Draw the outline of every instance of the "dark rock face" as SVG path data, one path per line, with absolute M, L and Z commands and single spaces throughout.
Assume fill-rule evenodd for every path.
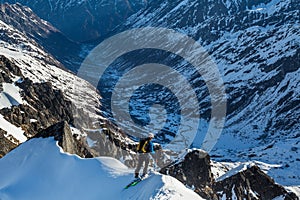
M 75 134 L 73 137 L 69 124 L 65 121 L 64 121 L 57 123 L 42 131 L 35 135 L 34 139 L 35 138 L 44 137 L 42 138 L 54 137 L 54 138 L 62 148 L 64 151 L 69 153 L 78 155 L 84 158 L 89 158 L 94 157 L 93 154 L 91 150 L 87 148 L 88 146 L 82 138 L 77 139 Z
M 2 83 L 12 83 L 11 75 L 14 75 L 22 77 L 21 71 L 20 70 L 15 64 L 11 62 L 5 57 L 1 55 L 0 56 L 0 92 L 2 92 Z M 10 151 L 16 147 L 19 143 L 20 142 L 10 135 L 7 135 L 7 132 L 1 129 L 1 126 L 0 129 L 0 159 Z
M 223 195 L 226 195 L 226 199 L 231 199 L 231 197 L 235 196 L 239 199 L 273 199 L 276 197 L 281 196 L 285 199 L 298 199 L 294 193 L 289 193 L 281 186 L 275 183 L 273 179 L 272 179 L 262 171 L 256 166 L 252 166 L 247 169 L 221 181 L 214 183 L 213 187 L 216 192 L 221 199 Z
M 12 78 L 19 75 L 20 79 L 14 84 L 22 89 L 21 94 L 22 98 L 29 104 L 24 104 L 14 105 L 8 108 L 3 108 L 0 110 L 0 114 L 9 122 L 14 125 L 23 129 L 25 133 L 24 133 L 28 138 L 32 137 L 42 130 L 48 128 L 48 127 L 61 121 L 66 121 L 69 123 L 73 123 L 72 103 L 66 99 L 61 91 L 53 89 L 51 84 L 47 82 L 43 83 L 34 83 L 27 78 L 24 78 L 19 68 L 12 62 L 3 56 L 0 56 L 0 92 L 2 89 L 2 83 L 13 83 Z M 3 156 L 18 145 L 19 141 L 9 135 L 5 137 L 5 131 L 1 130 L 1 143 L 0 148 L 1 156 Z
M 72 106 L 71 102 L 65 99 L 62 92 L 59 90 L 54 90 L 49 82 L 43 83 L 33 83 L 28 79 L 24 79 L 24 81 L 17 84 L 23 91 L 22 92 L 23 99 L 31 105 L 27 105 L 21 104 L 17 106 L 13 106 L 12 108 L 3 108 L 0 112 L 5 118 L 9 122 L 19 127 L 22 127 L 28 137 L 34 136 L 37 132 L 54 124 L 60 121 L 65 120 L 72 124 L 73 119 L 71 106 Z M 35 121 L 30 121 L 31 118 Z
M 174 177 L 186 185 L 194 188 L 195 192 L 197 192 L 200 196 L 204 198 L 214 199 L 217 197 L 211 187 L 214 181 L 213 175 L 211 171 L 210 164 L 210 156 L 206 152 L 199 150 L 194 150 L 188 153 L 184 158 L 184 160 L 178 163 L 172 164 L 160 170 L 160 172 L 164 174 L 170 175 Z
M 10 73 L 17 76 L 23 77 L 23 76 L 20 69 L 13 63 L 8 60 L 5 56 L 1 55 L 0 56 L 0 66 L 1 70 L 0 77 L 0 83 L 5 82 L 10 83 L 12 82 L 11 78 Z
M 94 144 L 91 148 L 96 152 L 96 156 L 108 156 L 123 160 L 125 165 L 129 167 L 135 167 L 136 165 L 136 155 L 133 153 L 135 150 L 136 143 L 135 143 L 125 139 L 127 137 L 125 133 L 118 129 L 114 124 L 107 120 L 102 120 L 104 121 L 100 122 L 99 131 L 95 132 L 96 131 L 88 132 L 87 130 L 88 137 L 95 142 L 94 143 Z

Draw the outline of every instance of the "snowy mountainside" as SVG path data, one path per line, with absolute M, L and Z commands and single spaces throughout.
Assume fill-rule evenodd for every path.
M 1 93 L 1 114 L 6 117 L 1 119 L 1 129 L 5 129 L 4 137 L 9 140 L 6 145 L 10 146 L 7 150 L 1 152 L 2 156 L 17 145 L 25 141 L 28 137 L 32 137 L 41 128 L 45 128 L 60 120 L 65 120 L 72 124 L 76 118 L 80 118 L 80 120 L 75 120 L 78 124 L 79 121 L 84 125 L 88 124 L 84 118 L 84 112 L 87 120 L 95 120 L 101 118 L 97 106 L 100 97 L 94 88 L 89 83 L 58 67 L 62 65 L 58 61 L 46 52 L 32 39 L 28 38 L 25 34 L 8 25 L 2 21 L 0 21 L 1 38 L 0 43 L 0 52 L 3 70 L 2 75 L 4 77 L 1 81 L 3 87 Z M 13 72 L 12 69 L 19 69 L 21 72 Z M 40 119 L 40 121 L 35 120 Z
M 122 22 L 133 13 L 147 5 L 148 1 L 146 0 L 115 0 L 117 1 L 103 0 L 75 1 L 71 0 L 50 0 L 46 2 L 42 0 L 35 1 L 27 0 L 2 0 L 0 2 L 19 3 L 29 7 L 41 18 L 50 22 L 71 39 L 77 41 L 85 41 L 95 39 L 96 37 L 103 36 Z
M 0 5 L 0 20 L 13 27 L 37 42 L 39 44 L 69 69 L 75 71 L 76 67 L 80 65 L 81 60 L 80 55 L 83 47 L 79 44 L 70 40 L 62 33 L 58 29 L 54 27 L 48 22 L 41 19 L 28 7 L 23 6 L 19 4 L 9 4 L 5 3 Z
M 272 164 L 280 164 L 280 168 L 273 168 L 270 173 L 276 181 L 285 185 L 299 185 L 300 176 L 299 171 L 299 142 L 300 94 L 299 86 L 300 40 L 300 5 L 299 1 L 270 0 L 264 1 L 220 1 L 214 0 L 202 2 L 191 0 L 166 2 L 162 1 L 154 1 L 145 9 L 138 12 L 130 17 L 123 26 L 114 31 L 118 33 L 133 28 L 139 28 L 147 26 L 170 28 L 190 36 L 199 42 L 207 51 L 217 65 L 224 81 L 227 95 L 227 119 L 221 136 L 217 144 L 211 153 L 214 158 L 220 161 L 240 161 L 257 160 Z M 207 111 L 209 111 L 209 95 L 204 93 L 201 104 L 203 120 L 207 120 Z M 139 63 L 148 62 L 147 57 L 143 56 L 132 56 L 131 61 L 135 59 Z M 159 62 L 163 64 L 165 60 L 172 60 L 172 56 L 166 57 L 163 53 Z M 125 62 L 118 62 L 119 68 L 126 67 Z M 206 91 L 206 87 L 203 83 L 198 90 Z M 194 145 L 199 147 L 201 141 L 196 140 Z M 177 82 L 173 85 L 180 87 L 183 83 Z M 186 66 L 185 62 L 181 62 L 182 68 Z
M 261 166 L 266 166 L 268 174 L 275 178 L 276 182 L 292 186 L 299 185 L 298 148 L 299 135 L 290 136 L 289 130 L 297 130 L 297 122 L 288 121 L 291 128 L 272 135 L 269 131 L 276 126 L 272 123 L 265 125 L 270 128 L 262 136 L 260 131 L 264 128 L 264 123 L 258 123 L 252 126 L 251 113 L 241 120 L 237 113 L 258 107 L 271 93 L 269 89 L 277 86 L 272 95 L 276 95 L 282 92 L 282 112 L 277 115 L 270 115 L 275 119 L 283 120 L 287 113 L 297 117 L 298 107 L 293 107 L 299 95 L 295 89 L 295 94 L 290 96 L 291 106 L 286 103 L 285 98 L 287 92 L 298 86 L 297 65 L 288 66 L 283 64 L 289 61 L 297 63 L 299 56 L 297 49 L 299 32 L 297 28 L 297 22 L 293 16 L 290 21 L 294 26 L 287 25 L 287 35 L 280 30 L 282 24 L 276 24 L 261 34 L 256 32 L 255 28 L 237 29 L 236 32 L 216 34 L 217 38 L 208 36 L 214 36 L 215 32 L 209 33 L 207 38 L 197 38 L 213 56 L 220 69 L 228 88 L 230 100 L 229 120 L 218 145 L 213 154 L 214 159 L 231 161 L 258 160 L 275 165 L 261 164 Z M 100 158 L 102 167 L 98 167 L 96 159 L 84 160 L 65 154 L 59 154 L 53 140 L 32 139 L 19 147 L 0 160 L 0 166 L 14 166 L 18 164 L 23 167 L 11 168 L 18 172 L 14 177 L 7 173 L 4 181 L 0 183 L 0 194 L 5 199 L 14 199 L 23 194 L 30 199 L 35 198 L 26 193 L 27 185 L 32 185 L 30 191 L 38 185 L 42 188 L 34 194 L 43 199 L 45 193 L 54 198 L 60 198 L 48 191 L 49 183 L 35 177 L 42 177 L 46 176 L 48 157 L 53 175 L 47 178 L 54 181 L 57 189 L 65 188 L 65 182 L 60 182 L 54 177 L 63 176 L 66 181 L 71 179 L 75 176 L 82 180 L 82 175 L 74 172 L 82 171 L 87 173 L 85 177 L 94 177 L 88 188 L 82 187 L 81 182 L 68 181 L 67 183 L 71 185 L 70 190 L 61 193 L 68 199 L 70 193 L 78 190 L 78 197 L 86 198 L 87 191 L 94 190 L 87 194 L 101 196 L 93 192 L 99 190 L 94 185 L 103 185 L 108 186 L 121 183 L 126 185 L 132 176 L 131 172 L 126 169 L 114 160 L 106 158 Z M 55 67 L 60 64 L 50 55 L 45 52 L 33 39 L 29 39 L 26 34 L 5 22 L 0 21 L 1 36 L 0 47 L 0 53 L 8 58 L 10 62 L 20 67 L 24 77 L 30 78 L 36 83 L 48 85 L 45 81 L 51 82 L 54 88 L 62 90 L 64 95 L 74 104 L 89 114 L 89 125 L 102 117 L 94 113 L 101 113 L 95 106 L 100 98 L 94 88 L 85 81 L 63 70 Z M 115 199 L 131 198 L 138 199 L 141 195 L 147 199 L 153 198 L 160 199 L 179 199 L 181 195 L 187 195 L 187 199 L 195 199 L 199 198 L 185 188 L 175 180 L 165 176 L 158 175 L 146 182 L 141 183 L 139 187 L 152 188 L 143 193 L 138 190 L 121 196 L 109 188 L 105 187 L 100 191 L 106 197 L 111 197 Z M 27 104 L 17 93 L 23 89 L 19 87 L 19 77 L 13 76 L 11 85 L 4 84 L 4 91 L 1 95 L 6 98 L 3 102 L 4 110 Z M 255 59 L 258 54 L 264 56 L 264 53 L 253 53 L 254 57 L 243 63 L 243 58 L 248 59 L 247 55 L 248 49 L 243 47 L 252 42 L 251 38 L 259 41 L 251 45 L 272 55 L 272 62 L 263 65 L 263 69 L 255 66 L 261 66 L 260 62 Z M 293 6 L 289 7 L 287 3 L 278 4 L 274 1 L 264 6 L 268 8 L 275 8 L 267 15 L 279 14 L 277 10 L 281 10 L 287 15 L 296 16 L 297 10 Z M 256 101 L 244 104 L 244 99 L 250 98 L 251 92 L 246 91 L 247 87 L 254 89 L 260 88 Z M 283 54 L 280 48 L 276 49 L 269 45 L 264 46 L 264 38 L 269 38 L 269 43 L 280 44 L 285 47 L 290 42 L 292 48 L 283 48 L 288 54 Z M 105 131 L 108 132 L 109 121 L 105 121 L 105 129 L 100 130 L 89 127 L 91 132 L 98 136 Z M 189 6 L 188 1 L 182 1 L 180 5 L 176 1 L 172 3 L 177 7 L 169 17 L 176 17 L 176 10 L 182 6 Z M 102 135 L 102 143 L 110 143 L 109 140 L 114 140 L 120 136 L 120 132 L 116 131 L 116 137 L 111 139 L 111 135 Z M 282 81 L 281 77 L 272 78 L 278 69 L 283 77 L 283 86 L 274 84 Z M 8 131 L 19 133 L 16 129 L 20 131 L 20 127 L 12 127 L 12 123 L 6 126 Z M 267 117 L 268 112 L 264 110 L 258 110 L 257 116 L 263 115 Z M 262 9 L 252 7 L 251 11 L 242 5 L 246 12 L 259 11 Z M 261 73 L 271 79 L 256 78 L 256 75 Z M 273 102 L 266 102 L 267 110 L 273 108 Z M 197 35 L 197 28 L 191 28 L 189 33 Z M 254 129 L 258 131 L 249 136 L 245 133 Z M 1 144 L 2 146 L 3 136 L 8 136 L 0 130 Z M 92 168 L 90 173 L 80 168 L 77 164 L 87 169 Z M 82 164 L 81 161 L 93 162 L 97 164 Z M 98 141 L 90 141 L 91 145 L 99 145 Z M 234 101 L 237 96 L 242 96 L 241 101 Z M 148 18 L 150 23 L 161 23 Z M 238 39 L 243 40 L 247 44 L 241 45 Z M 234 73 L 238 74 L 239 80 L 235 80 Z M 227 0 L 226 8 L 232 9 Z M 208 23 L 203 25 L 203 30 L 207 29 Z M 35 123 L 35 119 L 27 119 L 27 121 Z M 31 151 L 34 153 L 23 155 L 27 151 Z M 248 85 L 248 80 L 252 80 L 252 85 Z M 58 167 L 58 157 L 62 164 Z M 243 1 L 234 1 L 239 5 Z M 74 116 L 82 114 L 80 110 Z M 115 166 L 120 169 L 112 169 L 111 166 Z M 45 170 L 40 170 L 41 163 Z M 226 173 L 230 167 L 221 172 Z M 274 136 L 277 140 L 271 143 Z M 13 190 L 17 187 L 24 190 Z M 76 132 L 81 132 L 73 128 L 71 129 Z M 238 47 L 236 53 L 233 47 Z M 237 58 L 235 62 L 229 59 Z M 250 125 L 243 129 L 243 127 L 249 123 Z M 109 149 L 113 154 L 115 149 Z M 28 177 L 28 181 L 24 179 L 21 177 Z M 209 111 L 208 105 L 204 110 Z M 232 131 L 242 130 L 241 133 Z M 272 34 L 279 34 L 278 38 Z M 95 175 L 99 171 L 102 175 Z M 269 24 L 268 17 L 265 23 Z M 70 166 L 75 168 L 69 171 Z M 258 135 L 262 137 L 257 141 Z M 243 178 L 238 181 L 245 182 Z M 214 14 L 209 19 L 214 19 Z M 206 96 L 203 101 L 208 101 Z M 184 32 L 184 28 L 178 31 Z M 248 123 L 244 124 L 244 118 Z M 230 170 L 228 177 L 232 175 Z M 263 94 L 266 89 L 267 95 Z M 200 90 L 204 89 L 202 84 Z M 289 77 L 293 81 L 288 81 Z M 23 142 L 21 137 L 19 142 Z M 133 142 L 128 139 L 128 143 Z M 183 174 L 183 179 L 187 178 Z M 263 6 L 258 4 L 254 6 Z M 30 171 L 21 171 L 26 169 Z M 236 54 L 232 55 L 231 51 Z M 190 166 L 189 162 L 185 163 Z M 5 123 L 1 121 L 1 125 Z
M 191 190 L 187 189 L 184 185 L 174 178 L 164 175 L 154 174 L 134 187 L 125 190 L 124 188 L 132 179 L 132 171 L 115 159 L 107 157 L 102 157 L 90 159 L 82 159 L 74 155 L 64 154 L 52 137 L 45 139 L 32 139 L 24 143 L 0 160 L 1 175 L 0 186 L 0 199 L 6 200 L 13 199 L 22 199 L 26 200 L 43 199 L 100 199 L 151 199 L 161 200 L 194 199 L 203 199 Z
M 68 99 L 74 102 L 75 105 L 88 111 L 89 109 L 92 113 L 96 113 L 95 108 L 100 97 L 92 86 L 87 82 L 79 78 L 73 74 L 67 71 L 57 67 L 61 65 L 58 61 L 46 52 L 33 40 L 28 38 L 27 36 L 11 26 L 0 20 L 1 37 L 0 46 L 0 54 L 5 56 L 17 64 L 21 69 L 24 76 L 35 82 L 51 82 L 56 89 L 61 89 Z

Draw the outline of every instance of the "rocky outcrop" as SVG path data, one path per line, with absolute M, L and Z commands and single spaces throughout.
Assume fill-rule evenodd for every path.
M 123 160 L 125 165 L 131 167 L 136 167 L 136 156 L 134 152 L 135 148 L 135 142 L 127 138 L 126 134 L 117 128 L 114 124 L 107 120 L 104 120 L 100 122 L 98 131 L 86 131 L 89 137 L 94 143 L 91 148 L 95 151 L 97 156 L 108 156 L 113 157 L 120 160 Z
M 66 121 L 62 121 L 62 122 L 57 123 L 42 131 L 37 134 L 36 134 L 34 138 L 38 138 L 41 137 L 43 138 L 54 137 L 55 140 L 58 141 L 59 146 L 61 146 L 64 151 L 65 152 L 78 155 L 84 158 L 89 158 L 94 157 L 94 153 L 88 148 L 88 146 L 85 141 L 82 137 L 78 137 L 75 135 L 73 135 L 69 125 Z
M 294 193 L 288 192 L 281 186 L 275 183 L 273 179 L 263 172 L 258 166 L 254 165 L 250 166 L 235 173 L 229 172 L 223 176 L 227 178 L 215 180 L 211 170 L 210 157 L 206 152 L 199 150 L 194 150 L 186 154 L 187 155 L 182 160 L 163 168 L 160 172 L 174 177 L 192 189 L 202 197 L 206 199 L 257 199 L 273 199 L 280 196 L 283 199 L 290 200 L 294 200 L 298 199 Z
M 3 92 L 2 83 L 11 83 L 13 82 L 11 78 L 12 78 L 13 75 L 22 77 L 21 71 L 20 70 L 15 64 L 11 62 L 5 57 L 1 55 L 0 56 L 0 92 Z M 12 136 L 8 134 L 6 134 L 8 133 L 0 128 L 0 157 L 1 158 L 5 155 L 10 151 L 16 147 L 19 142 L 19 141 Z
M 11 75 L 17 75 L 15 76 L 23 77 L 23 76 L 20 69 L 17 66 L 4 56 L 2 55 L 0 55 L 0 67 L 1 71 L 0 76 L 0 83 L 5 82 L 10 83 L 12 82 L 11 77 Z
M 0 127 L 0 158 L 1 158 L 5 155 L 10 151 L 16 147 L 17 147 L 17 144 L 13 143 L 11 140 L 12 140 L 15 138 L 11 138 L 11 139 L 10 141 L 8 138 L 11 136 L 6 136 L 7 132 L 3 130 Z M 17 142 L 19 141 L 14 141 Z
M 70 123 L 73 123 L 72 106 L 71 101 L 67 100 L 64 96 L 61 90 L 53 89 L 52 84 L 48 82 L 40 83 L 33 83 L 30 79 L 26 78 L 22 75 L 21 70 L 12 62 L 4 56 L 0 56 L 0 67 L 1 71 L 0 76 L 0 83 L 4 82 L 8 83 L 12 83 L 12 77 L 16 76 L 20 77 L 18 81 L 14 84 L 20 88 L 21 88 L 21 95 L 26 104 L 21 104 L 7 108 L 0 109 L 0 113 L 4 116 L 4 118 L 8 121 L 18 127 L 22 127 L 28 137 L 31 137 L 37 133 L 41 130 L 46 128 L 60 121 L 64 120 Z
M 73 119 L 72 112 L 72 105 L 70 101 L 65 99 L 63 93 L 59 90 L 54 90 L 50 82 L 40 83 L 34 83 L 28 79 L 25 79 L 20 83 L 15 84 L 22 89 L 22 97 L 29 105 L 25 104 L 21 104 L 10 108 L 3 108 L 0 112 L 4 117 L 8 121 L 13 124 L 19 127 L 22 127 L 28 137 L 32 137 L 34 135 L 39 131 L 52 125 L 60 121 L 65 120 L 72 124 Z
M 216 195 L 212 189 L 212 185 L 214 180 L 210 165 L 210 156 L 205 152 L 201 150 L 193 150 L 185 155 L 183 160 L 175 163 L 163 168 L 160 172 L 164 174 L 170 175 L 174 177 L 189 187 L 193 188 L 195 192 L 196 192 L 202 197 L 208 199 L 216 199 Z
M 255 166 L 248 166 L 248 168 L 237 173 L 223 180 L 214 183 L 213 188 L 218 195 L 219 198 L 233 199 L 234 195 L 238 199 L 273 199 L 277 197 L 281 197 L 281 199 L 290 200 L 294 200 L 298 199 L 294 193 L 290 193 L 286 191 L 283 187 L 275 183 L 273 179 L 263 172 L 259 167 L 254 165 Z
M 96 131 L 92 130 L 92 131 L 85 130 L 88 136 L 93 142 L 92 149 L 96 152 L 96 156 L 109 156 L 123 161 L 125 165 L 132 168 L 136 167 L 138 158 L 136 152 L 137 154 L 137 148 L 138 142 L 136 142 L 131 139 L 121 130 L 114 124 L 110 121 L 106 119 L 102 119 L 99 123 L 99 129 Z M 156 152 L 156 155 L 163 156 L 161 151 L 161 147 L 158 143 L 154 143 L 154 148 Z

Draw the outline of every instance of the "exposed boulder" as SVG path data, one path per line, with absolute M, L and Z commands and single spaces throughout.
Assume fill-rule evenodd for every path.
M 41 137 L 43 138 L 54 137 L 55 140 L 58 141 L 59 146 L 61 146 L 64 151 L 65 152 L 78 155 L 84 158 L 89 158 L 94 157 L 93 153 L 92 152 L 88 147 L 88 146 L 82 138 L 77 139 L 75 135 L 73 136 L 72 132 L 69 125 L 66 121 L 62 121 L 62 122 L 57 123 L 42 131 L 37 134 L 34 138 L 38 138 Z

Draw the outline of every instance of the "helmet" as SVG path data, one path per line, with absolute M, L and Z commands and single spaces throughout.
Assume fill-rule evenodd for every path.
M 154 138 L 154 134 L 153 133 L 149 133 L 148 136 L 150 138 Z

